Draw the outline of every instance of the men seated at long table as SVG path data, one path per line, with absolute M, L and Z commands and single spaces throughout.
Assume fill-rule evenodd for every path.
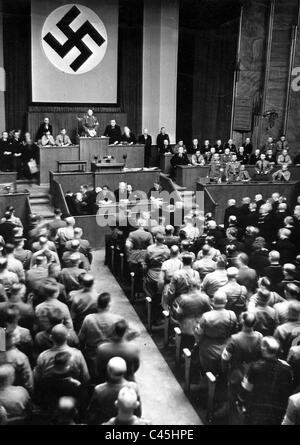
M 266 151 L 257 149 L 249 158 L 244 146 L 238 147 L 240 148 L 231 152 L 229 146 L 223 149 L 220 148 L 220 141 L 214 146 L 207 145 L 210 141 L 205 141 L 206 145 L 201 149 L 197 146 L 195 151 L 190 157 L 185 153 L 181 147 L 178 152 L 171 158 L 172 172 L 172 178 L 176 177 L 176 168 L 181 165 L 192 166 L 208 167 L 207 177 L 210 182 L 220 183 L 223 182 L 236 182 L 240 181 L 247 182 L 251 180 L 256 181 L 274 181 L 289 182 L 291 175 L 289 167 L 293 162 L 287 148 L 283 148 L 282 151 L 277 150 L 273 152 L 268 144 Z M 250 174 L 246 167 L 250 165 L 254 167 L 254 174 Z M 277 172 L 273 172 L 274 166 L 279 166 L 282 168 Z

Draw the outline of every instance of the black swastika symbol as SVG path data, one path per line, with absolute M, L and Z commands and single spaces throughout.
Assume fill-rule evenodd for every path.
M 69 39 L 62 45 L 50 32 L 45 35 L 43 39 L 62 59 L 75 47 L 82 53 L 74 60 L 70 66 L 70 67 L 75 73 L 82 66 L 93 53 L 87 45 L 82 40 L 83 36 L 89 35 L 99 47 L 106 41 L 102 36 L 88 20 L 75 32 L 70 28 L 70 24 L 81 14 L 80 10 L 74 5 L 70 10 L 56 25 L 65 35 Z

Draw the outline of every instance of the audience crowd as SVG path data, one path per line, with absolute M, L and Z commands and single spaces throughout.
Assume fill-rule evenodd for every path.
M 171 324 L 181 329 L 182 347 L 190 347 L 203 376 L 209 371 L 230 390 L 228 400 L 216 415 L 236 410 L 239 405 L 246 424 L 299 424 L 300 402 L 300 196 L 294 206 L 276 192 L 269 198 L 264 200 L 262 195 L 256 195 L 253 201 L 246 196 L 238 206 L 234 199 L 230 199 L 224 217 L 224 224 L 218 225 L 210 213 L 206 215 L 204 226 L 200 224 L 200 213 L 192 210 L 185 218 L 184 225 L 175 231 L 173 226 L 165 225 L 163 220 L 151 228 L 144 219 L 140 219 L 138 228 L 129 233 L 126 243 L 127 260 L 130 270 L 143 277 L 143 290 L 152 300 L 152 324 L 157 325 L 162 324 L 162 310 L 169 310 Z
M 98 424 L 102 423 L 132 425 L 149 424 L 141 415 L 142 411 L 139 391 L 134 375 L 139 366 L 139 350 L 134 338 L 140 334 L 132 329 L 122 315 L 111 309 L 112 298 L 109 292 L 98 288 L 91 270 L 93 255 L 89 241 L 84 238 L 82 228 L 76 227 L 74 217 L 62 218 L 61 210 L 56 209 L 54 219 L 49 222 L 36 215 L 31 215 L 30 227 L 24 239 L 23 226 L 13 207 L 8 207 L 0 224 L 0 424 Z

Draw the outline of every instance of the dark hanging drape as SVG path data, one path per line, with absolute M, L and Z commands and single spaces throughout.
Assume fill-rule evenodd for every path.
M 127 113 L 128 126 L 136 135 L 140 134 L 142 122 L 142 62 L 143 40 L 143 1 L 139 0 L 120 0 L 119 33 L 119 77 L 120 81 L 119 86 L 119 98 L 121 109 Z
M 20 129 L 24 130 L 26 115 L 30 98 L 30 74 L 31 70 L 30 51 L 30 0 L 4 0 L 3 5 L 3 10 L 4 14 L 3 19 L 4 55 L 4 65 L 6 72 L 6 90 L 5 97 L 7 129 Z
M 192 131 L 194 136 L 201 140 L 208 139 L 214 143 L 216 139 L 228 140 L 230 131 L 232 100 L 238 33 L 238 19 L 234 21 L 224 24 L 216 29 L 211 29 L 203 31 L 196 37 L 195 48 L 194 78 L 193 87 Z
M 178 63 L 177 112 L 177 139 L 183 138 L 187 145 L 191 144 L 192 138 L 197 137 L 202 141 L 207 138 L 213 141 L 218 138 L 229 139 L 234 74 L 238 36 L 240 9 L 240 2 L 236 0 L 225 0 L 221 2 L 206 0 L 181 0 L 180 7 L 180 17 Z

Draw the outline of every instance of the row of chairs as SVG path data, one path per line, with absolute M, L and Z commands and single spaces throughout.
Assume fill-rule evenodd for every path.
M 178 372 L 184 363 L 184 390 L 188 397 L 191 391 L 191 376 L 193 352 L 187 348 L 182 348 L 182 334 L 181 330 L 178 326 L 172 327 L 170 314 L 168 310 L 162 310 L 163 320 L 161 329 L 162 331 L 163 349 L 170 347 L 170 339 L 173 338 L 175 343 L 175 367 Z M 138 285 L 139 278 L 135 272 L 130 271 L 127 263 L 126 256 L 118 244 L 107 245 L 106 258 L 106 262 L 112 273 L 120 283 L 122 287 L 130 287 L 129 296 L 130 303 L 134 303 L 141 294 L 141 290 Z M 210 424 L 213 420 L 217 378 L 212 372 L 208 372 L 204 375 L 207 382 L 208 391 L 207 408 L 207 420 Z M 150 296 L 144 296 L 146 317 L 145 323 L 150 336 L 153 332 L 152 321 L 152 300 Z M 203 380 L 202 374 L 200 379 Z

